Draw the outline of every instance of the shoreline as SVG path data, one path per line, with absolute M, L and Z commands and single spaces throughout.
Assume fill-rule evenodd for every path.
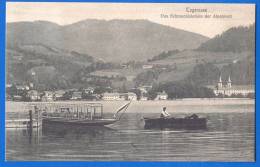
M 167 100 L 153 101 L 132 101 L 130 108 L 135 108 L 135 107 L 139 108 L 148 107 L 161 108 L 162 106 L 166 106 L 171 108 L 175 106 L 183 107 L 188 106 L 200 107 L 204 108 L 214 106 L 230 106 L 235 105 L 250 106 L 255 105 L 255 99 L 245 99 L 247 98 L 240 99 L 242 98 L 236 99 L 226 98 L 218 99 L 220 98 L 215 99 L 209 98 L 211 99 L 190 98 L 186 98 L 188 99 Z M 28 104 L 35 104 L 39 103 L 44 104 L 66 104 L 66 103 L 70 104 L 91 103 L 100 103 L 106 108 L 109 110 L 114 110 L 129 102 L 130 101 L 64 101 L 42 102 L 22 102 L 6 101 L 5 104 L 5 111 L 6 113 L 11 112 L 18 112 L 25 111 L 27 103 Z

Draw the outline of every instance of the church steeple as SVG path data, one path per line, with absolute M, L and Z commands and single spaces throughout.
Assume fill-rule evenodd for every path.
M 219 83 L 222 83 L 222 79 L 220 74 L 219 81 Z
M 220 74 L 219 80 L 217 86 L 218 88 L 222 88 L 223 87 L 221 75 Z
M 230 88 L 232 87 L 232 82 L 230 78 L 230 74 L 229 76 L 227 84 L 227 87 Z

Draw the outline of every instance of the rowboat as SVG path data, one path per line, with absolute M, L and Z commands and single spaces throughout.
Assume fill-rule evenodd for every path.
M 144 117 L 145 124 L 144 127 L 146 129 L 164 129 L 168 128 L 179 129 L 206 129 L 207 127 L 207 119 L 205 118 L 200 118 L 195 114 L 192 115 L 187 117 L 181 118 L 169 117 L 151 118 Z

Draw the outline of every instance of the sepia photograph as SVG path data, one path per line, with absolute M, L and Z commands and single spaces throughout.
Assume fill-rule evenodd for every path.
M 245 3 L 228 4 L 222 3 L 130 3 L 64 2 L 6 2 L 5 80 L 5 161 L 142 161 L 177 162 L 255 162 L 255 135 L 255 4 Z

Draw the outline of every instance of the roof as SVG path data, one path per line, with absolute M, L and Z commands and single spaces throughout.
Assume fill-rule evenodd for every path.
M 34 90 L 29 90 L 28 93 L 30 95 L 38 95 L 38 91 Z
M 53 92 L 51 91 L 44 91 L 44 94 L 53 94 Z
M 55 91 L 54 93 L 56 97 L 58 96 L 62 96 L 67 92 L 63 90 L 57 90 L 59 91 Z
M 169 95 L 165 92 L 158 92 L 157 95 Z
M 121 94 L 117 93 L 107 93 L 107 92 L 102 95 L 104 96 L 119 96 Z
M 83 92 L 76 91 L 75 92 L 74 91 L 72 95 L 80 95 L 81 97 L 82 93 Z
M 88 87 L 88 88 L 83 89 L 85 90 L 94 90 L 94 88 L 92 87 Z
M 58 94 L 62 94 L 66 93 L 66 91 L 62 90 L 58 90 L 53 93 Z

